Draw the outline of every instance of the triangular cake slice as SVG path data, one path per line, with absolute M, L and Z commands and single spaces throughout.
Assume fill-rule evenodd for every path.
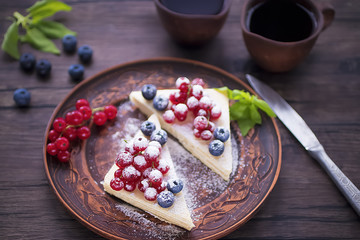
M 144 193 L 139 190 L 138 187 L 132 192 L 127 191 L 124 189 L 117 191 L 112 188 L 110 183 L 113 178 L 115 173 L 119 168 L 115 163 L 105 176 L 103 185 L 106 192 L 128 203 L 149 213 L 162 220 L 167 222 L 181 227 L 185 229 L 190 230 L 194 227 L 191 217 L 190 212 L 187 206 L 183 193 L 181 192 L 174 194 L 174 202 L 172 206 L 167 208 L 161 207 L 156 200 L 152 202 L 144 198 Z M 163 182 L 167 181 L 171 179 L 177 179 L 177 177 L 168 147 L 165 143 L 162 147 L 161 152 L 159 157 L 159 161 L 166 161 L 170 168 L 167 173 L 163 177 Z M 148 121 L 153 122 L 158 130 L 161 128 L 159 121 L 156 115 L 153 115 L 149 117 Z M 134 139 L 140 137 L 145 137 L 141 130 L 140 130 L 135 134 Z
M 185 121 L 178 121 L 177 119 L 172 123 L 168 123 L 164 120 L 163 115 L 164 111 L 160 111 L 154 108 L 153 100 L 148 100 L 144 98 L 141 91 L 132 91 L 129 97 L 131 101 L 140 109 L 140 111 L 149 116 L 155 113 L 159 119 L 162 128 L 174 136 L 188 151 L 216 173 L 220 175 L 224 180 L 229 181 L 230 175 L 232 171 L 232 163 L 233 159 L 232 156 L 231 133 L 228 140 L 224 142 L 225 150 L 220 156 L 213 156 L 209 151 L 209 140 L 203 140 L 195 136 L 193 132 L 193 126 L 194 118 L 193 114 L 189 112 Z M 222 109 L 222 113 L 220 118 L 214 121 L 215 125 L 225 127 L 230 131 L 229 106 L 229 98 L 213 89 L 203 89 L 203 94 L 207 96 Z M 178 89 L 167 89 L 163 90 L 157 90 L 156 96 L 163 96 L 169 98 L 170 94 L 179 91 Z

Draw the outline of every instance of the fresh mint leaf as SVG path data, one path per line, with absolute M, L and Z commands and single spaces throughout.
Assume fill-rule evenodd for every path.
M 248 92 L 241 90 L 236 89 L 232 90 L 226 87 L 214 89 L 227 96 L 231 100 L 236 101 L 229 107 L 230 115 L 230 119 L 237 122 L 241 132 L 243 136 L 246 136 L 249 130 L 253 128 L 257 124 L 261 124 L 262 122 L 261 115 L 258 109 L 260 109 L 264 112 L 271 117 L 275 117 L 275 114 L 268 105 L 265 101 L 259 99 L 254 95 L 253 95 Z
M 27 10 L 32 18 L 32 23 L 35 24 L 41 20 L 49 17 L 60 11 L 71 11 L 72 7 L 60 1 L 52 0 L 44 0 L 39 3 L 34 5 L 34 6 L 27 9 Z
M 60 51 L 53 42 L 44 35 L 41 31 L 36 28 L 30 28 L 25 35 L 20 38 L 21 41 L 24 42 L 30 43 L 32 47 L 42 51 L 51 53 L 56 54 L 60 54 Z
M 18 26 L 15 21 L 9 27 L 7 30 L 7 31 L 4 36 L 4 39 L 1 46 L 2 50 L 9 54 L 11 56 L 16 59 L 18 59 L 20 58 L 20 54 L 18 48 L 18 41 L 19 37 L 18 32 Z
M 42 32 L 46 37 L 56 39 L 61 38 L 66 35 L 68 34 L 71 35 L 76 35 L 76 32 L 74 32 L 67 28 L 62 24 L 57 22 L 51 21 L 41 20 L 43 21 L 39 21 L 36 25 L 36 28 Z

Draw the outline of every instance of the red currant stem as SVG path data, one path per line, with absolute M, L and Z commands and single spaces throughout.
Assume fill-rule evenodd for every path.
M 97 108 L 93 108 L 92 110 L 92 114 L 93 114 L 98 111 L 103 111 L 104 109 L 104 107 L 99 107 Z
M 59 137 L 62 137 L 63 133 L 68 129 L 71 127 L 76 127 L 74 128 L 80 127 L 85 125 L 85 121 L 84 120 L 81 124 L 75 125 L 67 125 L 64 130 L 60 133 Z

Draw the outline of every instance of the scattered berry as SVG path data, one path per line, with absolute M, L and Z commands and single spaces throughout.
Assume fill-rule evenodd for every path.
M 214 137 L 219 140 L 223 142 L 225 142 L 229 139 L 230 135 L 230 134 L 229 130 L 223 127 L 217 127 L 214 132 Z
M 49 61 L 45 59 L 40 59 L 36 64 L 36 73 L 41 77 L 45 77 L 49 75 L 51 71 L 52 66 L 50 61 Z
M 164 208 L 168 208 L 174 204 L 174 199 L 175 201 L 174 194 L 172 192 L 168 191 L 164 191 L 157 195 L 157 201 L 160 206 Z
M 180 179 L 171 179 L 167 181 L 167 189 L 173 193 L 175 194 L 180 192 L 183 188 L 184 185 L 182 180 Z
M 22 107 L 26 107 L 30 105 L 31 98 L 31 94 L 30 93 L 27 89 L 23 88 L 19 88 L 21 89 L 17 89 L 14 91 L 13 98 L 17 106 Z
M 77 38 L 75 36 L 71 35 L 67 34 L 69 35 L 65 35 L 62 39 L 62 43 L 63 49 L 66 53 L 72 53 L 76 51 L 77 43 Z
M 79 57 L 82 62 L 85 63 L 89 63 L 91 61 L 92 57 L 93 51 L 90 46 L 86 45 L 82 45 L 84 46 L 79 47 L 78 52 Z
M 26 53 L 22 54 L 19 60 L 19 62 L 21 69 L 28 72 L 33 70 L 35 66 L 36 62 L 36 59 L 34 55 L 30 53 Z
M 221 141 L 217 139 L 216 139 L 212 141 L 211 141 L 209 145 L 209 152 L 214 156 L 220 156 L 224 151 L 224 143 Z
M 168 136 L 167 137 L 167 132 L 161 129 L 160 130 L 156 130 L 151 134 L 150 139 L 152 141 L 157 141 L 162 145 L 163 145 L 167 142 Z
M 153 105 L 156 110 L 162 111 L 166 109 L 168 105 L 169 101 L 170 100 L 166 97 L 159 95 L 161 96 L 156 96 L 153 100 Z
M 77 81 L 79 81 L 83 79 L 84 71 L 84 66 L 80 64 L 73 64 L 69 67 L 68 72 L 72 80 Z
M 148 121 L 145 121 L 141 124 L 140 128 L 142 132 L 145 136 L 150 136 L 152 133 L 156 128 L 156 127 L 154 123 L 147 120 Z
M 156 86 L 151 84 L 147 84 L 143 86 L 141 90 L 142 94 L 145 99 L 150 100 L 154 99 L 155 95 L 156 97 L 157 90 Z

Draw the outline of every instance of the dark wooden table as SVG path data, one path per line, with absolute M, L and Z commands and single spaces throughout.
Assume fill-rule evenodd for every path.
M 289 73 L 274 74 L 263 71 L 251 59 L 244 45 L 240 28 L 240 12 L 244 1 L 234 1 L 227 21 L 217 38 L 203 47 L 190 49 L 179 46 L 172 41 L 162 27 L 152 1 L 115 1 L 73 0 L 67 1 L 73 8 L 72 13 L 58 13 L 55 18 L 78 33 L 79 45 L 88 44 L 95 50 L 92 64 L 86 67 L 85 78 L 111 66 L 133 60 L 163 56 L 170 56 L 197 60 L 217 66 L 243 79 L 246 73 L 252 73 L 265 81 L 286 99 L 303 117 L 314 131 L 332 159 L 356 186 L 360 187 L 360 45 L 360 1 L 350 0 L 327 0 L 336 8 L 336 16 L 332 25 L 321 35 L 311 53 L 302 64 Z M 63 54 L 59 56 L 38 52 L 23 44 L 21 51 L 32 51 L 38 58 L 47 58 L 53 63 L 53 70 L 49 79 L 41 80 L 34 74 L 27 74 L 19 70 L 19 64 L 2 52 L 0 58 L 0 239 L 101 239 L 101 237 L 90 231 L 71 216 L 60 203 L 49 186 L 45 175 L 42 156 L 45 128 L 54 109 L 76 84 L 70 80 L 67 71 L 69 65 L 78 62 L 77 56 Z M 360 239 L 359 218 L 323 170 L 307 153 L 279 121 L 283 152 L 282 168 L 276 186 L 257 214 L 246 224 L 226 237 L 226 239 Z M 2 0 L 0 4 L 0 32 L 2 37 L 10 23 L 6 18 L 16 11 L 24 12 L 34 1 Z M 24 87 L 32 92 L 31 107 L 23 109 L 16 107 L 12 98 L 14 89 Z M 61 48 L 59 39 L 55 43 Z

